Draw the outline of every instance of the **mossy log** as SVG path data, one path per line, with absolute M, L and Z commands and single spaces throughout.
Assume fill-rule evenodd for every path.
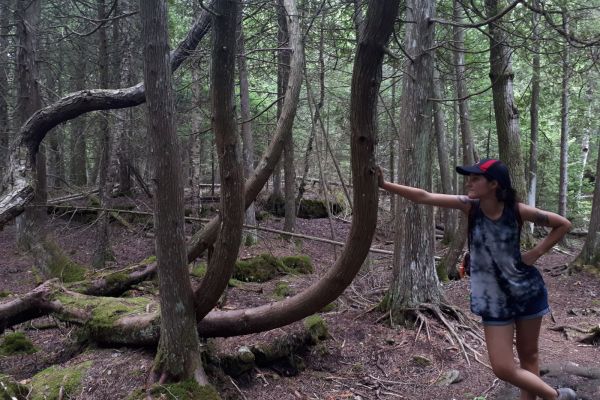
M 254 370 L 255 367 L 267 367 L 272 369 L 282 376 L 296 376 L 304 367 L 303 360 L 299 355 L 306 352 L 309 347 L 317 344 L 329 337 L 327 326 L 324 320 L 319 315 L 314 315 L 305 319 L 303 328 L 276 339 L 270 343 L 239 347 L 234 354 L 209 355 L 209 362 L 219 364 L 226 374 L 237 377 Z

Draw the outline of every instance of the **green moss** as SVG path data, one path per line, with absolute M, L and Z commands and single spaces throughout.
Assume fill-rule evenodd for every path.
M 299 218 L 311 219 L 322 218 L 327 218 L 328 215 L 326 201 L 319 199 L 302 199 L 300 203 L 298 214 Z M 338 214 L 343 211 L 343 206 L 335 201 L 330 201 L 329 204 L 333 215 Z
M 283 264 L 275 257 L 269 254 L 263 254 L 247 260 L 241 260 L 236 262 L 236 266 L 234 271 L 233 278 L 247 282 L 264 282 L 273 278 L 285 269 L 284 268 Z
M 50 255 L 50 261 L 48 266 L 50 275 L 57 278 L 66 283 L 71 282 L 75 282 L 84 280 L 87 269 L 72 260 L 64 254 L 60 248 L 55 244 L 47 241 L 45 245 L 47 251 Z
M 220 396 L 213 386 L 209 385 L 200 385 L 192 380 L 187 380 L 178 383 L 162 385 L 154 385 L 150 390 L 150 394 L 156 398 L 167 400 L 221 400 Z M 145 391 L 139 389 L 132 393 L 128 398 L 128 400 L 141 400 L 147 398 Z
M 440 261 L 441 262 L 436 263 L 436 271 L 438 278 L 440 282 L 447 282 L 449 281 L 448 272 L 444 262 Z
M 142 297 L 120 298 L 81 296 L 67 296 L 60 295 L 56 298 L 65 306 L 80 309 L 84 309 L 91 312 L 91 317 L 85 326 L 95 332 L 112 328 L 115 322 L 123 316 L 144 313 L 148 304 L 151 303 L 149 299 Z
M 2 343 L 0 345 L 0 355 L 8 356 L 15 354 L 31 354 L 37 352 L 37 350 L 32 343 L 23 333 L 19 332 L 13 332 L 15 333 L 10 333 L 4 336 Z
M 245 283 L 239 280 L 233 278 L 228 281 L 228 286 L 231 287 L 235 287 L 239 288 L 244 286 Z
M 309 257 L 305 255 L 300 255 L 298 256 L 290 256 L 282 257 L 281 261 L 284 265 L 286 267 L 291 271 L 295 273 L 305 274 L 314 273 L 314 268 Z
M 3 291 L 0 291 L 0 298 L 5 298 L 11 295 L 11 292 L 5 290 L 1 290 Z
M 0 399 L 5 400 L 14 400 L 12 399 L 24 400 L 28 398 L 29 391 L 28 387 L 17 382 L 11 377 L 7 375 L 0 374 Z
M 198 278 L 203 278 L 206 274 L 207 270 L 207 266 L 206 263 L 200 263 L 198 264 L 193 266 L 192 268 L 191 275 L 194 276 Z
M 117 283 L 126 281 L 129 277 L 129 274 L 124 272 L 119 271 L 119 272 L 110 273 L 103 278 L 106 280 L 107 284 L 112 285 Z
M 284 298 L 290 295 L 291 291 L 288 282 L 278 282 L 275 287 L 273 293 L 276 298 Z
M 257 242 L 256 236 L 255 235 L 251 233 L 246 233 L 244 239 L 244 245 L 245 247 L 249 247 L 253 245 Z
M 147 265 L 156 262 L 157 259 L 155 255 L 152 255 L 141 261 L 140 264 Z
M 303 320 L 304 326 L 309 332 L 312 338 L 314 343 L 316 343 L 329 337 L 327 325 L 324 319 L 320 316 L 315 314 L 308 317 Z
M 91 360 L 68 368 L 63 368 L 56 366 L 48 368 L 35 375 L 32 379 L 31 384 L 32 389 L 30 399 L 33 400 L 54 400 L 59 398 L 59 393 L 62 386 L 63 390 L 63 398 L 73 398 L 78 391 L 83 377 L 92 364 Z
M 337 308 L 337 305 L 335 301 L 330 303 L 321 309 L 320 312 L 326 313 L 334 310 Z

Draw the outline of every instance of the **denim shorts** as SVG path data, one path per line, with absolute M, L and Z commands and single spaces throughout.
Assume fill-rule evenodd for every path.
M 534 319 L 540 317 L 542 317 L 547 314 L 551 311 L 549 307 L 547 307 L 541 311 L 532 314 L 515 316 L 515 317 L 508 319 L 501 319 L 486 317 L 482 317 L 482 324 L 489 326 L 498 326 L 509 325 L 515 323 L 516 321 L 520 321 Z

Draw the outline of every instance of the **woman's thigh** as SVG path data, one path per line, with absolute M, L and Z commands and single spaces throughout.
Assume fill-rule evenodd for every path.
M 490 361 L 494 370 L 501 368 L 513 367 L 515 365 L 513 351 L 514 326 L 512 323 L 505 325 L 484 325 L 484 329 L 486 344 Z
M 542 317 L 538 317 L 531 319 L 519 320 L 515 322 L 516 330 L 516 347 L 520 358 L 535 355 L 538 353 L 538 344 L 542 320 Z

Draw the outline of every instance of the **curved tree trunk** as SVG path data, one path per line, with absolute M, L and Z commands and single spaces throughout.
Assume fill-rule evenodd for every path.
M 221 215 L 219 216 L 221 228 L 216 241 L 213 254 L 210 258 L 206 274 L 200 286 L 194 293 L 196 317 L 199 321 L 212 309 L 225 289 L 233 271 L 239 250 L 245 208 L 243 187 L 244 179 L 241 149 L 235 114 L 234 90 L 235 79 L 236 37 L 230 33 L 236 31 L 238 16 L 238 3 L 230 0 L 218 0 L 213 21 L 212 78 L 211 96 L 212 102 L 212 124 L 219 161 L 219 174 L 221 178 Z
M 155 189 L 154 196 L 156 244 L 160 298 L 160 340 L 153 370 L 163 383 L 167 380 L 179 381 L 189 379 L 196 379 L 202 384 L 208 384 L 202 365 L 199 338 L 195 327 L 196 321 L 193 306 L 193 294 L 186 261 L 184 229 L 184 212 L 182 168 L 179 145 L 175 125 L 175 114 L 174 97 L 170 74 L 166 0 L 140 0 L 140 16 L 142 23 L 142 35 L 145 39 L 144 49 L 144 80 L 146 86 L 148 113 L 148 131 L 154 156 L 154 175 Z
M 18 133 L 19 139 L 10 150 L 9 165 L 9 170 L 2 182 L 0 202 L 0 228 L 23 212 L 25 205 L 33 199 L 32 166 L 40 145 L 48 132 L 57 125 L 91 111 L 131 107 L 141 104 L 145 101 L 145 92 L 142 82 L 132 87 L 123 89 L 106 90 L 100 89 L 84 90 L 69 94 L 58 101 L 35 112 L 21 127 Z M 203 12 L 196 21 L 186 37 L 171 55 L 170 71 L 175 71 L 190 54 L 207 32 L 210 27 L 209 12 Z
M 338 297 L 349 284 L 359 270 L 367 254 L 375 230 L 378 198 L 378 192 L 375 173 L 376 117 L 376 108 L 380 79 L 380 70 L 386 44 L 391 34 L 398 9 L 398 0 L 382 2 L 372 2 L 369 6 L 364 34 L 359 41 L 353 71 L 350 114 L 351 130 L 351 144 L 354 215 L 347 243 L 341 256 L 323 278 L 303 292 L 297 295 L 279 302 L 245 310 L 212 312 L 199 323 L 199 333 L 208 336 L 232 336 L 272 329 L 296 321 L 317 311 Z M 289 26 L 294 28 L 290 30 L 290 41 L 299 41 L 299 34 L 295 4 L 292 0 L 285 0 Z M 292 58 L 296 56 L 295 49 Z

